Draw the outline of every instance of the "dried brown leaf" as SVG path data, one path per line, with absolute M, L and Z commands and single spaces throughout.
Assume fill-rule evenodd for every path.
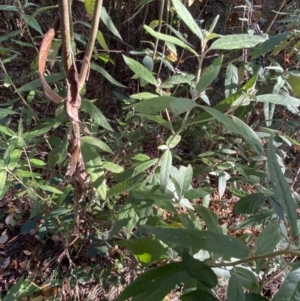
M 59 28 L 59 18 L 57 18 L 54 23 L 49 29 L 45 35 L 42 41 L 39 54 L 39 77 L 46 97 L 52 101 L 57 104 L 61 103 L 64 99 L 53 91 L 46 81 L 44 77 L 44 74 L 46 66 L 46 61 L 50 50 L 51 44 Z

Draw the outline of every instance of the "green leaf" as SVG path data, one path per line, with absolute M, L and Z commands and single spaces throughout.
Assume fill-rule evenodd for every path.
M 213 42 L 213 43 L 210 48 L 210 49 L 214 50 L 219 49 L 227 50 L 240 49 L 251 48 L 256 46 L 256 45 L 265 41 L 268 39 L 268 35 L 261 35 L 241 34 L 234 34 L 230 35 L 224 36 Z
M 287 94 L 280 95 L 278 94 L 263 94 L 265 95 L 260 95 L 256 96 L 255 100 L 259 102 L 268 103 L 272 103 L 277 105 L 290 106 L 300 106 L 300 99 L 293 97 Z
M 260 287 L 257 278 L 254 274 L 254 273 L 247 269 L 240 267 L 236 267 L 234 270 L 237 276 L 240 281 L 242 286 L 250 291 L 257 293 L 261 292 L 260 291 Z
M 40 79 L 37 79 L 33 81 L 24 85 L 19 88 L 18 87 L 18 92 L 36 91 L 36 88 L 41 87 L 41 83 Z M 58 74 L 53 74 L 46 76 L 45 75 L 45 79 L 49 85 L 51 83 L 56 83 L 60 80 L 64 79 L 64 75 L 61 73 L 56 73 Z
M 113 131 L 110 125 L 105 117 L 102 113 L 93 103 L 88 100 L 83 99 L 82 102 L 81 106 L 82 110 L 86 111 L 90 116 L 93 121 L 104 128 L 110 131 Z
M 85 143 L 81 146 L 81 150 L 87 172 L 89 173 L 92 185 L 96 190 L 98 194 L 102 199 L 106 199 L 106 195 L 103 192 L 103 186 L 101 186 L 104 180 L 104 172 L 101 159 L 98 153 L 95 148 L 91 145 Z
M 34 17 L 33 19 L 33 16 L 23 14 L 22 17 L 25 21 L 27 25 L 28 25 L 34 29 L 42 35 L 43 35 L 42 29 L 41 28 L 38 22 Z
M 191 99 L 185 98 L 176 98 L 170 103 L 170 107 L 171 111 L 175 114 L 181 114 L 191 110 L 193 108 L 197 105 L 195 101 Z
M 267 301 L 270 300 L 258 294 L 252 293 L 246 293 L 245 296 L 245 301 Z
M 17 176 L 21 177 L 22 178 L 41 178 L 41 174 L 20 169 L 16 169 L 15 171 Z
M 297 216 L 296 205 L 291 193 L 290 187 L 285 178 L 282 172 L 275 153 L 273 145 L 273 139 L 272 135 L 269 139 L 267 153 L 267 160 L 270 177 L 274 192 L 274 197 L 277 202 L 281 204 L 287 216 L 287 219 L 291 228 L 294 239 L 299 233 L 297 222 Z
M 109 52 L 109 49 L 107 45 L 103 35 L 101 31 L 98 30 L 97 33 L 97 40 L 101 47 L 107 52 Z
M 268 224 L 264 230 L 260 233 L 257 239 L 257 254 L 262 254 L 270 252 L 274 250 L 280 239 L 280 233 L 279 229 L 278 220 L 276 219 L 272 219 Z
M 63 194 L 63 192 L 52 186 L 46 185 L 39 185 L 38 187 L 43 190 L 57 194 Z
M 5 186 L 6 180 L 7 175 L 5 170 L 0 168 L 0 194 L 1 196 L 1 192 L 4 186 Z
M 188 84 L 191 85 L 191 82 L 194 80 L 195 76 L 191 74 L 184 74 L 180 75 L 174 75 L 166 80 L 163 84 L 162 82 L 161 88 L 171 88 L 175 86 L 176 85 L 184 84 Z
M 181 195 L 183 195 L 187 192 L 191 185 L 191 183 L 193 179 L 193 169 L 191 165 L 190 164 L 186 167 L 182 166 L 180 166 L 179 173 L 182 174 L 183 174 L 182 181 L 182 188 Z
M 214 192 L 214 189 L 210 188 L 206 188 L 202 187 L 204 188 L 200 188 L 192 189 L 188 190 L 184 195 L 184 197 L 191 200 L 192 199 L 204 198 L 206 196 Z
M 204 285 L 205 286 L 209 288 L 213 288 L 214 287 L 218 284 L 218 280 L 217 277 L 211 268 L 201 261 L 193 258 L 193 257 L 188 254 L 188 253 L 184 252 L 182 257 L 183 267 L 186 272 L 190 274 L 190 276 L 194 278 Z
M 232 115 L 232 119 L 231 119 L 219 111 L 213 108 L 203 106 L 199 106 L 202 108 L 222 123 L 226 126 L 228 130 L 233 132 L 242 136 L 245 140 L 253 149 L 255 151 L 259 154 L 263 155 L 264 151 L 263 146 L 261 141 L 255 132 L 246 124 L 238 118 Z
M 106 162 L 104 163 L 103 164 L 103 168 L 114 173 L 120 173 L 124 171 L 124 169 L 121 165 L 120 167 L 119 165 L 112 162 Z
M 157 82 L 155 78 L 151 72 L 141 64 L 138 62 L 124 55 L 123 56 L 125 62 L 128 66 L 139 78 L 144 80 L 149 83 L 155 85 L 153 86 L 157 86 Z
M 217 215 L 209 209 L 203 206 L 198 205 L 194 207 L 199 213 L 201 217 L 204 221 L 208 231 L 214 232 L 216 233 L 223 234 L 222 228 L 221 228 L 219 224 Z
M 91 19 L 92 17 L 94 12 L 95 4 L 95 0 L 84 0 L 84 3 L 87 14 Z
M 8 5 L 0 5 L 0 10 L 5 11 L 11 11 L 18 12 L 18 10 L 16 6 Z
M 127 180 L 137 175 L 142 173 L 149 168 L 155 164 L 156 164 L 158 159 L 153 159 L 151 160 L 143 161 L 143 162 L 136 164 L 135 164 L 131 167 L 127 169 L 117 176 L 116 179 L 118 182 Z
M 127 87 L 117 81 L 104 69 L 100 66 L 92 62 L 90 64 L 90 68 L 95 71 L 99 73 L 104 76 L 107 80 L 116 86 L 123 88 L 125 88 Z
M 14 149 L 10 156 L 10 158 L 9 162 L 7 166 L 8 169 L 12 171 L 17 165 L 20 158 L 22 154 L 22 150 L 18 149 Z
M 250 194 L 241 198 L 240 199 L 239 201 L 234 204 L 234 208 L 233 209 L 236 214 L 249 214 L 254 213 L 258 210 L 265 200 L 265 195 L 261 193 L 253 193 L 255 194 Z
M 112 20 L 109 15 L 108 15 L 106 10 L 104 6 L 102 6 L 101 11 L 101 19 L 106 26 L 111 32 L 112 33 L 117 37 L 122 40 L 122 38 L 119 32 L 115 26 Z
M 171 169 L 172 165 L 172 154 L 170 150 L 168 148 L 164 153 L 161 160 L 160 177 L 161 191 L 164 192 L 166 191 L 167 186 L 169 179 Z
M 172 201 L 173 197 L 172 195 L 164 194 L 166 193 L 161 193 L 155 189 L 151 189 L 151 187 L 147 186 L 147 188 L 143 188 L 138 190 L 131 191 L 133 196 L 136 200 L 150 200 L 154 201 L 156 205 L 157 205 L 163 209 L 171 212 L 175 214 L 177 213 Z
M 22 33 L 22 30 L 16 30 L 18 31 L 14 31 L 10 32 L 7 34 L 0 37 L 0 43 L 2 43 L 2 42 L 7 40 L 11 38 L 12 37 L 16 36 Z
M 0 132 L 1 132 L 11 137 L 16 137 L 17 135 L 14 131 L 5 126 L 0 125 Z
M 108 198 L 119 195 L 126 192 L 133 190 L 136 187 L 145 179 L 145 175 L 143 174 L 139 174 L 139 175 L 119 183 L 118 183 L 108 190 L 107 195 Z
M 169 148 L 173 148 L 177 146 L 177 145 L 181 140 L 181 136 L 179 135 L 172 135 L 167 139 L 166 144 Z
M 172 2 L 177 14 L 179 15 L 182 20 L 193 33 L 197 35 L 197 36 L 201 41 L 203 40 L 203 36 L 201 30 L 190 13 L 186 8 L 183 3 L 179 0 L 172 0 Z
M 106 152 L 113 154 L 113 152 L 109 146 L 107 144 L 100 140 L 96 138 L 89 136 L 86 136 L 82 137 L 82 144 L 84 144 L 84 143 L 92 145 Z
M 232 274 L 229 280 L 227 295 L 227 300 L 230 301 L 245 301 L 245 297 L 241 283 L 240 279 L 238 278 L 237 274 Z
M 238 83 L 238 69 L 234 65 L 230 63 L 227 67 L 226 69 L 225 86 L 225 96 L 228 97 L 233 94 L 237 91 Z
M 207 292 L 199 290 L 195 290 L 181 296 L 180 299 L 182 301 L 197 301 L 201 300 L 210 301 L 219 301 L 215 297 Z
M 196 90 L 199 92 L 204 91 L 215 79 L 218 75 L 222 64 L 223 58 L 223 54 L 213 61 L 213 63 L 206 68 L 201 75 L 200 79 L 196 86 Z
M 166 109 L 172 109 L 173 113 L 180 114 L 189 110 L 195 106 L 196 106 L 196 103 L 190 99 L 186 98 L 179 98 L 171 96 L 160 96 L 162 97 L 157 97 L 145 100 L 144 102 L 140 103 L 135 106 L 136 111 L 143 114 L 156 114 Z
M 235 124 L 236 124 L 235 129 L 236 127 L 236 133 L 241 135 L 245 140 L 253 149 L 257 154 L 264 155 L 264 150 L 263 145 L 260 139 L 254 131 L 254 130 L 241 120 L 238 118 L 234 116 L 232 116 L 232 119 Z
M 222 255 L 222 256 L 240 258 L 244 258 L 249 255 L 250 251 L 246 245 L 237 239 L 231 237 L 208 231 L 203 231 L 191 229 L 178 229 L 164 228 L 148 226 L 142 226 L 152 233 L 159 239 L 166 243 L 170 243 L 179 247 L 192 249 L 191 250 L 195 253 L 199 252 L 200 249 L 202 249 Z
M 276 294 L 274 298 L 271 300 L 276 301 L 298 301 L 300 297 L 300 289 L 299 291 L 300 283 L 300 268 L 299 268 L 289 273 L 281 285 L 279 290 Z
M 29 234 L 31 231 L 36 229 L 38 225 L 37 224 L 35 221 L 28 221 L 24 223 L 21 228 L 21 234 Z
M 132 300 L 139 301 L 155 301 L 162 300 L 176 285 L 191 279 L 189 275 L 183 269 L 182 262 L 177 262 L 173 263 L 170 263 L 163 266 L 153 268 L 145 272 L 129 284 L 124 290 L 114 301 L 124 301 L 132 297 L 136 297 Z
M 130 95 L 130 97 L 131 99 L 142 100 L 153 98 L 157 97 L 159 95 L 147 92 L 140 92 L 142 93 L 134 94 Z
M 147 238 L 143 238 L 128 240 L 123 240 L 116 242 L 120 246 L 127 247 L 141 262 L 148 265 L 157 261 L 160 260 L 168 259 L 170 254 L 169 255 L 169 251 L 167 247 L 162 245 L 162 243 L 158 240 L 152 237 L 145 237 Z
M 253 49 L 252 53 L 252 57 L 253 59 L 258 58 L 258 57 L 263 55 L 272 50 L 277 46 L 287 39 L 290 35 L 291 37 L 291 33 L 290 31 L 288 32 L 283 32 L 271 37 L 263 43 L 254 49 Z
M 153 29 L 146 25 L 144 25 L 144 28 L 149 34 L 158 39 L 172 43 L 185 49 L 189 51 L 195 55 L 198 55 L 196 51 L 194 50 L 189 46 L 185 43 L 183 42 L 179 39 L 165 34 L 159 33 L 153 30 Z

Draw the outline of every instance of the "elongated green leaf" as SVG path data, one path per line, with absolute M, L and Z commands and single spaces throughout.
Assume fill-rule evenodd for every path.
M 180 0 L 172 0 L 172 2 L 177 14 L 179 15 L 182 20 L 193 33 L 197 35 L 197 36 L 201 41 L 203 40 L 203 36 L 201 30 L 190 13 L 183 4 Z
M 160 180 L 161 188 L 162 192 L 165 192 L 166 190 L 169 179 L 171 169 L 172 165 L 172 154 L 170 150 L 168 148 L 163 155 L 163 156 L 161 160 L 160 176 Z
M 14 137 L 18 135 L 12 130 L 7 127 L 0 125 L 0 132 L 1 132 L 11 137 Z
M 190 74 L 184 74 L 180 75 L 174 75 L 166 80 L 161 86 L 163 88 L 170 88 L 175 86 L 176 85 L 185 84 L 183 83 L 190 84 L 191 84 L 192 80 L 194 80 L 195 76 Z
M 222 230 L 219 224 L 217 215 L 209 209 L 203 206 L 198 205 L 200 206 L 195 206 L 195 209 L 199 212 L 201 217 L 204 221 L 207 227 L 208 231 L 214 232 L 216 233 L 223 234 Z
M 105 143 L 102 141 L 96 138 L 88 136 L 84 136 L 83 138 L 82 136 L 82 144 L 86 143 L 94 146 L 106 152 L 113 154 L 113 152 L 109 146 Z
M 7 34 L 0 37 L 0 43 L 1 43 L 6 40 L 10 39 L 12 37 L 16 36 L 21 33 L 22 33 L 22 30 L 16 30 L 18 31 L 14 31 L 10 32 Z
M 119 175 L 115 178 L 118 182 L 127 180 L 137 175 L 142 173 L 149 168 L 155 164 L 156 164 L 157 160 L 158 159 L 154 159 L 150 160 L 144 161 L 143 162 L 133 165 L 132 167 L 127 169 Z
M 285 212 L 292 231 L 293 236 L 296 237 L 299 232 L 297 222 L 297 214 L 295 202 L 292 196 L 290 188 L 282 172 L 275 153 L 273 145 L 273 137 L 271 136 L 268 143 L 267 158 L 268 167 L 273 188 L 274 192 L 274 197 L 277 202 L 282 205 Z
M 88 100 L 82 99 L 82 104 L 81 108 L 88 113 L 93 121 L 104 128 L 108 130 L 113 131 L 110 125 L 105 117 L 102 113 L 93 103 Z
M 41 83 L 40 79 L 37 79 L 33 81 L 24 85 L 19 88 L 18 89 L 19 92 L 23 92 L 35 90 L 36 88 L 41 87 Z M 58 73 L 56 74 L 52 74 L 45 77 L 46 80 L 48 84 L 52 83 L 57 82 L 60 80 L 64 79 L 64 75 L 62 73 Z
M 95 71 L 101 74 L 110 82 L 115 85 L 119 87 L 125 88 L 127 87 L 123 85 L 117 81 L 104 69 L 100 66 L 92 62 L 90 64 L 90 68 Z
M 0 168 L 0 194 L 1 196 L 1 192 L 6 182 L 6 177 L 7 175 L 5 170 Z
M 191 279 L 188 273 L 183 270 L 182 262 L 175 262 L 151 269 L 147 271 L 141 275 L 128 285 L 124 290 L 114 301 L 124 301 L 134 296 L 133 300 L 146 301 L 155 301 L 162 300 L 176 285 Z
M 86 143 L 81 146 L 81 150 L 85 165 L 86 169 L 90 176 L 91 182 L 93 186 L 96 190 L 101 199 L 106 199 L 106 196 L 103 189 L 103 186 L 101 186 L 104 181 L 104 170 L 102 165 L 102 161 L 98 153 L 95 148 L 91 145 Z
M 145 237 L 147 238 L 143 238 L 131 240 L 124 240 L 118 241 L 118 243 L 117 244 L 124 247 L 125 246 L 144 264 L 148 265 L 159 260 L 161 260 L 168 259 L 170 255 L 167 247 L 162 245 L 162 243 L 158 240 L 152 237 Z
M 193 108 L 197 105 L 196 102 L 191 99 L 185 98 L 176 98 L 178 99 L 174 99 L 170 104 L 170 107 L 171 111 L 175 114 L 181 114 L 191 110 Z
M 211 188 L 205 187 L 201 188 L 197 188 L 188 190 L 184 195 L 185 198 L 190 199 L 194 199 L 203 198 L 208 195 L 214 192 L 215 190 Z
M 147 188 L 145 188 L 137 190 L 132 191 L 132 193 L 133 197 L 137 200 L 150 200 L 154 201 L 157 205 L 163 209 L 171 212 L 176 214 L 177 212 L 173 204 L 172 200 L 173 196 L 171 195 L 166 194 L 162 193 L 156 189 L 151 189 L 151 187 L 147 186 Z
M 152 85 L 157 86 L 157 82 L 155 78 L 151 72 L 141 64 L 138 62 L 124 55 L 123 56 L 125 62 L 128 66 L 139 78 L 144 80 L 149 83 L 154 84 Z
M 254 274 L 254 273 L 247 269 L 240 267 L 236 267 L 235 270 L 237 276 L 240 281 L 242 286 L 250 291 L 255 293 L 259 293 L 260 291 L 260 287 L 257 278 Z
M 254 213 L 258 210 L 265 200 L 265 195 L 261 193 L 253 193 L 255 194 L 250 194 L 241 198 L 240 199 L 239 201 L 234 204 L 234 212 L 237 214 L 249 214 Z
M 118 183 L 111 188 L 110 189 L 107 193 L 107 196 L 108 198 L 119 195 L 126 192 L 130 191 L 136 187 L 141 184 L 142 180 L 146 179 L 144 174 L 140 174 L 136 176 L 127 180 Z
M 222 64 L 223 58 L 223 54 L 213 61 L 213 62 L 210 66 L 205 69 L 201 75 L 200 79 L 196 86 L 196 90 L 199 92 L 200 92 L 206 89 L 215 79 L 218 75 Z
M 94 12 L 95 4 L 96 1 L 94 0 L 84 0 L 84 3 L 87 14 L 91 19 L 92 17 Z
M 0 10 L 7 11 L 11 11 L 18 12 L 18 10 L 16 6 L 8 5 L 0 5 Z
M 179 247 L 190 249 L 195 253 L 199 252 L 200 249 L 206 250 L 210 252 L 214 252 L 221 255 L 231 257 L 240 258 L 244 258 L 248 256 L 250 252 L 247 246 L 240 241 L 234 238 L 216 233 L 208 231 L 203 231 L 191 229 L 178 229 L 164 228 L 148 226 L 144 226 L 147 230 L 154 234 L 159 239 L 166 243 L 170 243 Z
M 144 114 L 156 114 L 164 110 L 164 109 L 168 109 L 172 110 L 172 112 L 176 114 L 180 114 L 192 109 L 192 108 L 196 106 L 196 103 L 190 99 L 186 98 L 179 98 L 171 96 L 160 96 L 162 97 L 157 97 L 145 100 L 144 102 L 140 103 L 135 106 L 137 112 Z
M 298 268 L 289 273 L 281 285 L 280 289 L 272 300 L 275 301 L 296 301 L 300 300 L 300 268 Z
M 270 94 L 263 94 L 265 95 L 260 95 L 256 96 L 256 100 L 259 102 L 268 103 L 272 103 L 277 105 L 290 106 L 300 106 L 300 99 L 298 98 L 293 97 L 287 94 L 280 95 Z
M 215 50 L 218 49 L 228 50 L 239 49 L 251 48 L 262 42 L 266 41 L 269 37 L 266 35 L 261 35 L 241 34 L 234 34 L 230 35 L 224 36 L 213 42 L 213 43 L 210 48 Z
M 158 95 L 157 94 L 153 94 L 148 92 L 140 92 L 142 93 L 134 94 L 130 95 L 130 98 L 133 99 L 142 100 L 158 97 Z
M 207 292 L 199 290 L 195 290 L 181 296 L 180 299 L 182 301 L 197 301 L 201 300 L 210 301 L 219 301 L 215 297 Z
M 155 122 L 166 128 L 170 129 L 170 130 L 172 129 L 170 124 L 165 120 L 162 117 L 158 116 L 143 114 L 139 114 L 141 117 L 142 115 L 142 117 Z
M 38 22 L 33 16 L 27 15 L 22 15 L 22 17 L 25 21 L 27 24 L 28 25 L 34 29 L 38 32 L 43 35 L 42 29 L 41 28 Z
M 240 279 L 238 277 L 236 273 L 232 274 L 229 280 L 227 295 L 227 300 L 230 301 L 245 301 L 245 297 L 241 283 Z
M 39 188 L 43 190 L 57 194 L 63 194 L 63 192 L 56 188 L 52 186 L 46 185 L 39 185 Z
M 219 111 L 213 108 L 202 106 L 201 107 L 217 119 L 227 127 L 227 129 L 233 132 L 242 136 L 245 140 L 253 149 L 255 151 L 259 154 L 263 155 L 264 151 L 262 143 L 255 132 L 246 124 L 238 118 L 232 115 L 232 119 L 231 119 Z
M 246 293 L 245 296 L 245 301 L 268 301 L 270 300 L 264 297 L 259 294 L 251 293 Z
M 18 149 L 14 149 L 10 156 L 10 158 L 9 163 L 7 167 L 9 170 L 13 170 L 17 165 L 20 158 L 22 154 L 22 150 Z
M 115 26 L 112 20 L 108 14 L 105 8 L 105 7 L 102 6 L 101 13 L 101 19 L 108 29 L 117 37 L 122 40 L 122 38 L 119 32 Z
M 124 171 L 124 169 L 121 165 L 120 167 L 119 165 L 112 162 L 107 162 L 103 163 L 103 165 L 104 169 L 108 170 L 114 173 L 120 173 Z
M 279 229 L 278 220 L 276 219 L 272 219 L 268 224 L 266 228 L 262 231 L 258 237 L 257 242 L 257 254 L 261 254 L 273 251 L 280 239 L 280 233 Z
M 264 155 L 264 150 L 263 145 L 260 139 L 257 135 L 253 130 L 253 129 L 248 126 L 248 125 L 238 118 L 234 116 L 232 116 L 232 119 L 233 121 L 236 125 L 236 133 L 241 135 L 245 140 L 253 149 L 257 154 Z
M 214 287 L 218 284 L 218 280 L 217 277 L 211 268 L 201 261 L 193 258 L 193 257 L 188 254 L 188 253 L 184 252 L 182 258 L 183 263 L 183 267 L 190 275 L 192 277 L 196 279 L 205 286 L 209 288 L 213 288 Z
M 228 97 L 236 92 L 238 85 L 238 69 L 232 64 L 228 64 L 227 68 L 226 69 L 225 88 L 225 96 Z
M 291 32 L 283 32 L 271 37 L 263 43 L 257 47 L 252 51 L 252 57 L 253 59 L 257 58 L 262 55 L 263 55 L 272 50 L 277 46 L 284 41 L 290 36 L 291 36 Z
M 198 55 L 196 51 L 186 44 L 179 39 L 172 36 L 156 32 L 153 29 L 146 25 L 144 25 L 144 28 L 149 34 L 158 39 L 172 43 L 185 49 L 196 55 Z

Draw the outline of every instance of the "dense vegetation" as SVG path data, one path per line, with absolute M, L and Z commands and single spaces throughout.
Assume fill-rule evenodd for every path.
M 203 17 L 206 8 L 218 11 L 219 1 L 144 0 L 128 2 L 95 0 L 75 1 L 61 0 L 57 6 L 42 2 L 18 1 L 1 5 L 0 67 L 1 71 L 0 114 L 0 235 L 1 285 L 3 300 L 129 300 L 140 301 L 181 300 L 277 301 L 300 300 L 299 234 L 300 182 L 300 74 L 298 70 L 300 58 L 300 12 L 297 1 L 277 1 L 273 8 L 281 13 L 263 14 L 270 9 L 268 0 L 262 7 L 250 1 L 231 1 L 227 12 Z

